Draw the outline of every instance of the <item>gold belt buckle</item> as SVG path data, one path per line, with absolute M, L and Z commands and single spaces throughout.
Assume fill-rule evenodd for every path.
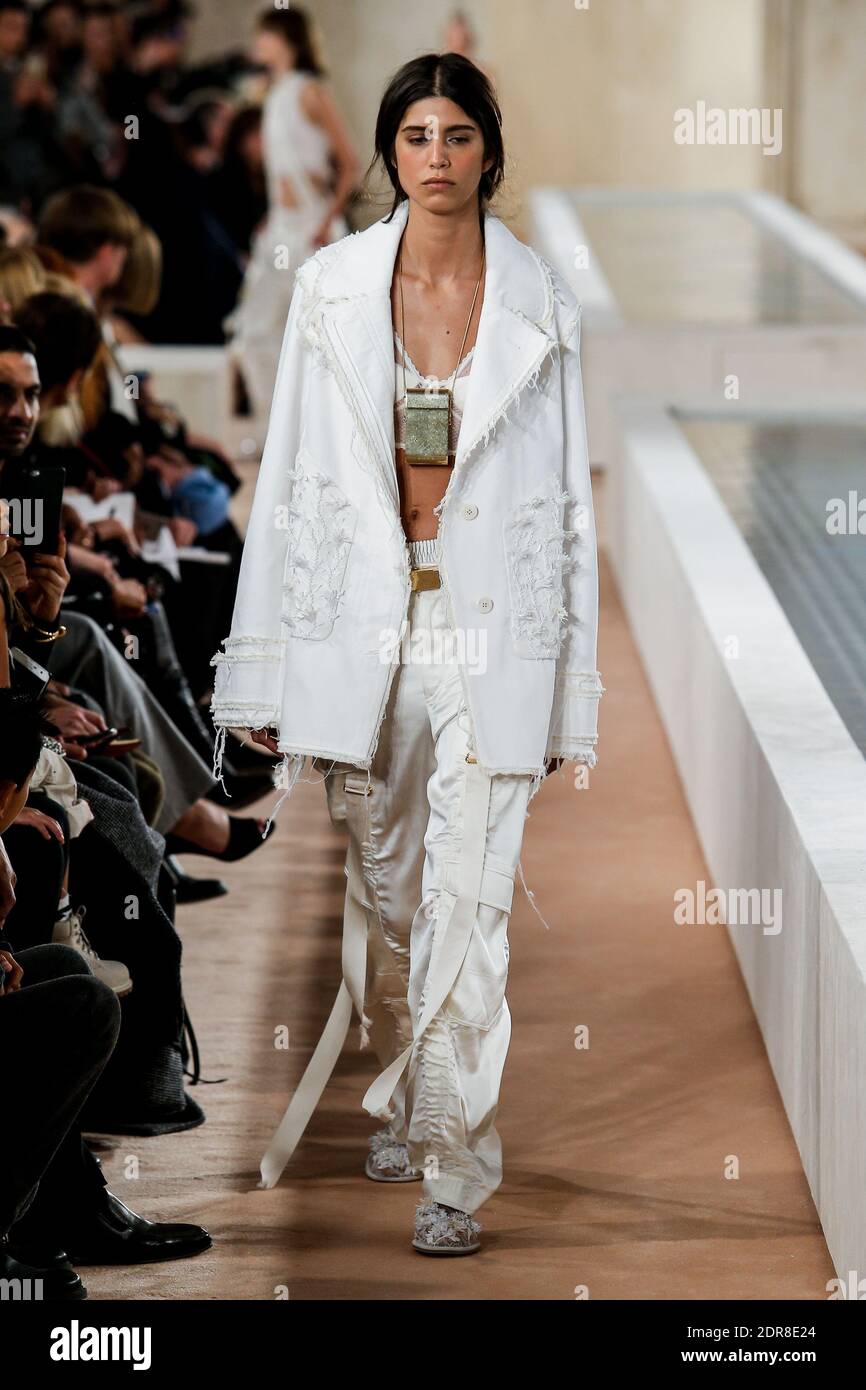
M 416 568 L 411 570 L 410 575 L 411 588 L 413 592 L 424 591 L 439 588 L 441 584 L 438 567 L 432 567 Z

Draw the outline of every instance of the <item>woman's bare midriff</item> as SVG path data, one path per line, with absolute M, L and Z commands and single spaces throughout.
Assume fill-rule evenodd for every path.
M 410 464 L 406 462 L 404 449 L 396 448 L 396 462 L 400 496 L 403 529 L 408 541 L 434 539 L 438 531 L 439 520 L 433 509 L 438 505 L 445 493 L 454 464 Z

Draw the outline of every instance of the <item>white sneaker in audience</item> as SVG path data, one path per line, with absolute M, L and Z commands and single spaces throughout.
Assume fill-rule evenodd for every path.
M 83 905 L 76 911 L 70 911 L 56 921 L 51 939 L 54 943 L 67 945 L 80 952 L 87 961 L 94 975 L 110 987 L 120 998 L 132 992 L 133 983 L 126 966 L 118 961 L 101 959 L 92 946 L 82 928 L 82 922 L 87 907 Z

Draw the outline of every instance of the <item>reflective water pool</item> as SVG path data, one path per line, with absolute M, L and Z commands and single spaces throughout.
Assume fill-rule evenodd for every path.
M 754 420 L 717 418 L 676 412 L 677 423 L 702 463 L 739 528 L 852 737 L 866 756 L 866 417 L 793 420 L 766 415 Z

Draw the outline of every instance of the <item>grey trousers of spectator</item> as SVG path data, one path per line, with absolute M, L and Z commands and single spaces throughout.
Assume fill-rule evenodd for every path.
M 0 1235 L 5 1235 L 31 1204 L 41 1179 L 98 1079 L 115 1046 L 121 1023 L 120 1003 L 112 990 L 93 975 L 85 959 L 74 949 L 61 944 L 46 944 L 19 951 L 15 956 L 24 973 L 20 990 L 0 996 L 0 1054 L 3 1078 L 3 1138 L 0 1147 Z
M 163 834 L 172 828 L 183 813 L 216 784 L 211 771 L 184 737 L 135 670 L 133 662 L 125 659 L 95 622 L 85 615 L 63 610 L 61 620 L 67 627 L 66 634 L 54 642 L 45 664 L 53 677 L 71 686 L 76 686 L 96 700 L 108 721 L 118 726 L 126 724 L 142 742 L 142 748 L 159 766 L 165 782 L 165 799 L 155 828 Z

